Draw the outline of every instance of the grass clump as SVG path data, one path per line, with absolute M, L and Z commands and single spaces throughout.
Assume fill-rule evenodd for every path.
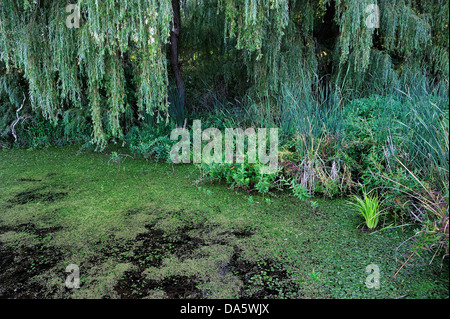
M 363 197 L 356 195 L 351 196 L 352 200 L 348 201 L 349 205 L 357 210 L 357 214 L 363 217 L 367 226 L 369 230 L 373 230 L 377 227 L 381 213 L 379 209 L 380 203 L 379 197 L 375 194 L 370 194 L 363 188 Z

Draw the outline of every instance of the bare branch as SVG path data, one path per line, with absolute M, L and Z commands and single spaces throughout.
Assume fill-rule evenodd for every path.
M 23 120 L 31 117 L 28 115 L 23 116 L 19 116 L 19 113 L 24 106 L 26 99 L 25 93 L 24 95 L 24 99 L 20 108 L 16 110 L 16 113 L 17 119 L 12 123 L 11 128 L 12 133 L 15 139 L 15 142 L 17 142 L 17 137 L 15 129 L 15 127 L 20 120 Z

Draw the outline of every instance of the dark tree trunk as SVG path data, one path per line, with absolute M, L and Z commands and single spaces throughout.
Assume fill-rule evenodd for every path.
M 170 44 L 171 64 L 173 72 L 175 79 L 180 104 L 179 107 L 184 111 L 185 103 L 185 85 L 182 76 L 180 66 L 178 59 L 178 44 L 180 33 L 181 28 L 180 7 L 180 0 L 172 0 L 173 14 L 173 22 L 171 26 L 170 39 Z

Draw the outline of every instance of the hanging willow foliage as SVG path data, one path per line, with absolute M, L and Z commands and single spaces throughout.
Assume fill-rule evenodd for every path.
M 125 93 L 124 64 L 126 59 L 132 60 L 138 87 L 136 92 L 139 112 L 165 114 L 167 110 L 167 91 L 168 79 L 164 46 L 169 41 L 170 23 L 172 16 L 171 2 L 167 0 L 138 0 L 128 1 L 106 0 L 86 0 L 78 2 L 81 15 L 80 28 L 68 28 L 65 23 L 68 16 L 66 9 L 67 1 L 41 0 L 37 2 L 6 0 L 0 4 L 1 48 L 1 58 L 6 64 L 7 68 L 14 67 L 22 70 L 29 87 L 29 93 L 33 108 L 38 109 L 47 117 L 55 121 L 67 105 L 85 107 L 82 102 L 83 94 L 87 94 L 93 125 L 93 141 L 100 146 L 105 146 L 107 136 L 120 137 L 122 133 L 119 118 L 127 106 Z
M 264 97 L 279 93 L 282 84 L 287 83 L 301 88 L 305 94 L 312 94 L 327 80 L 336 91 L 345 93 L 379 89 L 384 91 L 406 84 L 419 74 L 430 79 L 448 80 L 448 0 L 191 0 L 81 0 L 77 1 L 81 14 L 80 28 L 66 27 L 68 1 L 42 0 L 1 0 L 0 5 L 0 59 L 9 73 L 14 68 L 25 79 L 32 107 L 55 122 L 70 108 L 89 108 L 93 128 L 92 139 L 98 146 L 104 146 L 109 137 L 121 137 L 123 133 L 123 115 L 133 110 L 137 118 L 143 118 L 146 113 L 167 119 L 170 65 L 167 60 L 173 14 L 173 1 L 181 4 L 181 56 L 193 55 L 195 60 L 218 56 L 238 57 L 246 67 L 246 78 L 240 81 L 250 82 L 248 94 Z M 368 26 L 368 6 L 379 8 L 379 27 Z M 243 66 L 227 62 L 220 70 L 225 79 L 230 79 L 236 70 Z M 131 86 L 133 98 L 127 93 Z
M 441 73 L 440 79 L 448 79 L 448 1 L 382 0 L 356 0 L 342 1 L 336 0 L 336 17 L 341 33 L 336 48 L 336 55 L 340 57 L 339 66 L 336 76 L 336 84 L 341 89 L 354 90 L 366 86 L 377 85 L 395 87 L 395 82 L 408 86 L 418 73 L 432 78 L 435 72 Z M 379 8 L 379 28 L 368 28 L 366 23 L 367 15 L 360 15 L 369 4 L 376 4 Z M 379 43 L 375 46 L 373 42 L 373 38 L 378 38 Z M 436 31 L 440 39 L 432 34 Z
M 393 90 L 401 85 L 409 85 L 417 73 L 432 79 L 438 74 L 439 80 L 448 79 L 448 0 L 432 1 L 398 0 L 322 0 L 318 1 L 302 0 L 221 0 L 218 7 L 225 12 L 225 39 L 237 39 L 236 49 L 243 51 L 249 77 L 254 80 L 255 88 L 260 95 L 278 91 L 280 83 L 297 82 L 300 87 L 324 85 L 315 80 L 322 55 L 332 54 L 332 84 L 338 92 L 374 91 L 376 87 L 384 91 L 389 87 Z M 337 25 L 338 30 L 332 46 L 333 52 L 320 51 L 315 32 L 324 23 L 328 23 L 330 32 L 332 22 Z M 327 11 L 333 11 L 333 21 L 320 21 Z M 378 22 L 375 27 L 369 22 L 375 11 L 377 7 Z

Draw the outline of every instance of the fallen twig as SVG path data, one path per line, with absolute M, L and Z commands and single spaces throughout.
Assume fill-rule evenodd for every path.
M 117 154 L 116 157 L 112 158 L 109 159 L 107 163 L 109 164 L 107 165 L 109 165 L 111 161 L 116 161 L 115 165 L 121 165 L 119 164 L 120 162 L 119 158 L 123 156 L 124 158 L 129 157 L 134 160 L 135 158 L 133 156 L 126 154 Z M 106 154 L 108 154 L 107 152 Z
M 407 262 L 411 259 L 415 252 L 413 252 L 408 258 L 397 271 L 393 277 L 394 280 L 395 278 L 401 269 L 405 266 Z

